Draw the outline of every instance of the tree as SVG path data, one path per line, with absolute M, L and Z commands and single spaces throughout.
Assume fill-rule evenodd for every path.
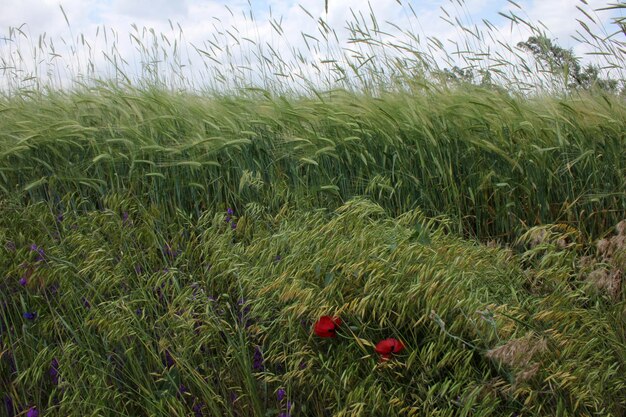
M 446 81 L 450 81 L 461 84 L 470 84 L 485 87 L 495 87 L 492 81 L 490 70 L 481 69 L 475 70 L 471 68 L 462 68 L 455 66 L 450 69 L 446 68 L 438 74 Z
M 579 62 L 579 58 L 575 56 L 572 50 L 563 48 L 545 36 L 530 36 L 527 41 L 518 43 L 518 47 L 532 53 L 535 59 L 548 67 L 551 73 L 556 74 L 563 74 L 566 86 L 570 89 L 574 90 L 578 89 L 589 90 L 597 88 L 610 92 L 617 92 L 618 88 L 618 81 L 611 79 L 604 79 L 600 78 L 600 69 L 597 65 L 589 64 L 583 68 Z

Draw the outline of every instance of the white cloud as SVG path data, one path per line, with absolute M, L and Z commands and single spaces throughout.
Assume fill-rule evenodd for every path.
M 24 60 L 39 61 L 43 56 L 29 57 L 24 45 L 36 46 L 39 35 L 45 32 L 48 40 L 52 39 L 62 58 L 45 57 L 49 62 L 43 67 L 58 65 L 61 60 L 68 60 L 70 72 L 90 61 L 97 67 L 112 69 L 100 50 L 108 50 L 109 56 L 116 54 L 128 61 L 132 71 L 138 71 L 142 59 L 141 48 L 129 34 L 133 35 L 143 43 L 144 55 L 150 51 L 153 39 L 158 44 L 157 53 L 165 62 L 159 65 L 167 66 L 176 51 L 185 66 L 191 60 L 191 66 L 183 71 L 203 70 L 214 62 L 195 53 L 192 44 L 210 53 L 211 57 L 223 64 L 222 71 L 237 71 L 226 64 L 237 66 L 253 65 L 246 73 L 257 78 L 269 59 L 278 65 L 272 49 L 285 60 L 297 60 L 298 50 L 305 60 L 318 65 L 331 54 L 337 57 L 338 47 L 360 50 L 362 54 L 389 52 L 389 47 L 385 50 L 370 49 L 363 43 L 349 43 L 346 21 L 362 21 L 360 25 L 372 29 L 374 15 L 380 32 L 370 34 L 383 43 L 410 44 L 423 50 L 437 51 L 427 37 L 435 37 L 442 41 L 449 53 L 455 44 L 461 49 L 498 51 L 506 57 L 513 58 L 494 42 L 498 39 L 514 45 L 532 33 L 521 24 L 510 30 L 508 21 L 498 16 L 497 12 L 515 8 L 502 0 L 465 0 L 463 7 L 455 0 L 403 0 L 404 7 L 400 7 L 397 0 L 379 0 L 369 4 L 362 0 L 329 0 L 328 15 L 324 9 L 324 0 L 301 0 L 298 5 L 294 0 L 278 0 L 252 1 L 252 19 L 247 0 L 214 1 L 196 0 L 61 0 L 71 26 L 72 38 L 56 0 L 25 0 L 18 2 L 4 0 L 3 13 L 0 17 L 0 27 L 18 26 L 26 22 L 29 40 L 22 38 L 17 42 L 0 42 L 0 57 L 6 61 L 15 58 L 16 50 L 22 52 Z M 524 11 L 517 11 L 524 19 L 536 23 L 541 20 L 549 29 L 548 35 L 566 47 L 573 47 L 577 55 L 589 52 L 591 47 L 577 44 L 569 38 L 579 27 L 574 19 L 582 16 L 575 6 L 584 4 L 573 0 L 518 0 Z M 483 40 L 479 40 L 458 28 L 455 17 L 471 32 L 482 31 Z M 486 30 L 481 20 L 486 17 L 498 28 L 497 34 Z M 318 19 L 323 19 L 335 31 L 328 34 L 321 33 Z M 605 5 L 606 0 L 587 0 L 590 10 Z M 318 70 L 306 65 L 293 71 L 312 74 Z M 611 14 L 606 12 L 598 18 L 605 23 Z M 394 25 L 414 35 L 401 34 Z M 308 33 L 308 47 L 301 33 Z M 440 16 L 452 21 L 454 25 L 447 24 Z M 270 7 L 275 22 L 270 22 Z M 107 32 L 107 42 L 103 37 L 104 27 Z M 446 17 L 440 6 L 451 16 Z M 75 44 L 81 52 L 72 49 Z
M 188 6 L 188 0 L 134 0 L 130 1 L 126 0 L 114 0 L 111 5 L 113 11 L 122 15 L 129 16 L 135 19 L 144 20 L 165 20 L 169 19 L 174 20 L 187 18 Z

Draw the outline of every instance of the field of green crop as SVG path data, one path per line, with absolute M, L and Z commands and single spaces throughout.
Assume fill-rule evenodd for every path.
M 0 416 L 229 416 L 233 417 L 464 416 L 626 416 L 626 87 L 623 77 L 615 81 L 622 89 L 570 89 L 556 70 L 529 90 L 516 88 L 524 69 L 493 70 L 494 84 L 441 78 L 441 71 L 429 66 L 416 76 L 413 66 L 392 61 L 365 68 L 352 79 L 328 88 L 286 89 L 270 77 L 259 85 L 233 77 L 221 91 L 179 87 L 155 73 L 86 79 L 66 88 L 47 81 L 25 87 L 12 78 L 0 95 Z M 598 44 L 604 54 L 623 64 L 626 43 L 607 38 Z M 369 37 L 371 51 L 386 48 Z

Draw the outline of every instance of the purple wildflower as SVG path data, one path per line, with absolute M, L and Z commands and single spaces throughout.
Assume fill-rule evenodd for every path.
M 178 395 L 180 396 L 184 396 L 184 394 L 189 392 L 189 390 L 184 384 L 180 383 L 178 389 Z
M 172 260 L 177 258 L 182 252 L 181 250 L 174 250 L 170 244 L 166 243 L 163 247 L 162 249 L 162 253 L 163 253 L 165 257 L 172 259 Z
M 203 414 L 202 410 L 204 406 L 204 402 L 200 401 L 196 401 L 198 402 L 195 402 L 192 409 L 194 413 L 194 417 L 203 417 Z
M 59 213 L 56 218 L 57 222 L 62 222 L 64 220 L 64 216 L 63 213 Z
M 259 346 L 255 346 L 255 349 L 253 357 L 253 370 L 259 372 L 263 371 L 264 369 L 264 364 L 262 352 Z
M 135 312 L 137 314 L 135 315 L 142 316 L 143 314 L 143 310 L 141 308 L 137 308 Z
M 56 283 L 52 283 L 47 289 L 48 294 L 52 296 L 54 296 L 58 293 L 59 287 L 60 286 Z
M 287 401 L 286 404 L 286 410 L 279 413 L 278 417 L 291 417 L 291 411 L 292 405 L 290 401 Z
M 125 211 L 122 213 L 122 217 L 123 223 L 126 223 L 128 221 L 129 217 L 129 213 Z
M 31 407 L 27 413 L 26 416 L 29 417 L 39 417 L 39 412 L 36 407 Z
M 28 320 L 34 320 L 36 318 L 37 314 L 36 312 L 24 312 L 23 315 L 24 318 Z
M 53 384 L 57 385 L 59 381 L 59 375 L 58 368 L 59 364 L 57 359 L 53 358 L 50 365 L 49 374 L 51 378 Z
M 230 399 L 230 400 L 233 404 L 238 400 L 238 396 L 236 392 L 232 391 L 231 391 L 229 395 Z
M 4 356 L 7 360 L 10 373 L 11 374 L 12 374 L 16 373 L 17 369 L 14 357 L 11 351 L 7 351 Z
M 231 207 L 227 208 L 227 214 L 225 217 L 224 221 L 230 225 L 233 230 L 236 228 L 236 224 L 232 217 L 234 215 L 234 211 Z
M 43 248 L 42 247 L 38 247 L 35 243 L 31 244 L 30 250 L 34 252 L 37 252 L 37 256 L 36 261 L 42 262 L 40 261 L 45 261 L 45 252 Z
M 286 395 L 286 393 L 285 389 L 281 388 L 277 391 L 277 398 L 279 402 L 281 402 L 285 399 Z
M 82 302 L 83 306 L 87 309 L 90 309 L 91 307 L 91 305 L 88 299 L 84 297 L 82 297 Z
M 305 329 L 309 329 L 311 325 L 311 324 L 308 320 L 304 319 L 301 319 L 300 321 L 300 325 Z
M 12 398 L 5 394 L 4 399 L 5 407 L 7 411 L 7 415 L 10 417 L 14 417 L 15 413 L 15 411 L 13 403 Z
M 173 357 L 171 355 L 169 351 L 170 350 L 165 350 L 165 359 L 163 362 L 166 367 L 169 368 L 175 365 L 175 361 Z
M 20 278 L 19 283 L 20 285 L 24 287 L 25 286 L 28 284 L 28 279 L 24 276 Z
M 165 287 L 165 284 L 163 283 L 158 287 L 156 287 L 154 291 L 156 296 L 157 296 L 160 303 L 163 304 L 165 303 L 165 296 L 163 291 Z

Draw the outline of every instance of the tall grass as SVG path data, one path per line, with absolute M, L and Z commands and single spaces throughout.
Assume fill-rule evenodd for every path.
M 63 42 L 64 56 L 53 37 L 32 37 L 25 26 L 12 27 L 1 44 L 0 149 L 0 397 L 0 416 L 33 415 L 35 406 L 44 416 L 329 416 L 426 415 L 449 416 L 626 416 L 626 346 L 626 243 L 626 106 L 618 91 L 568 89 L 566 72 L 501 42 L 494 24 L 475 25 L 466 15 L 465 2 L 454 0 L 441 17 L 466 35 L 451 51 L 443 41 L 419 33 L 416 10 L 400 1 L 410 27 L 355 12 L 347 25 L 351 43 L 346 44 L 325 19 L 303 9 L 316 23 L 317 33 L 301 33 L 306 48 L 298 49 L 277 16 L 270 15 L 271 40 L 250 35 L 263 24 L 249 11 L 241 29 L 216 20 L 211 37 L 202 44 L 189 44 L 180 25 L 171 22 L 168 35 L 134 25 L 128 37 L 136 55 L 122 55 L 124 36 L 103 26 L 94 38 L 74 33 L 62 8 L 71 36 Z M 589 45 L 603 67 L 601 75 L 623 81 L 624 42 L 582 1 L 579 40 Z M 508 18 L 514 28 L 539 36 L 545 34 L 512 3 Z M 312 326 L 322 316 L 341 317 L 337 338 L 317 337 Z M 400 340 L 406 347 L 384 362 L 374 346 L 387 337 Z M 626 7 L 620 2 L 605 7 L 617 15 Z M 623 32 L 623 17 L 614 21 Z
M 35 43 L 24 27 L 10 28 L 2 57 L 7 86 L 0 103 L 0 194 L 19 193 L 30 201 L 54 201 L 69 192 L 97 203 L 110 192 L 144 196 L 144 202 L 189 210 L 224 204 L 239 206 L 252 201 L 275 209 L 287 202 L 304 207 L 337 206 L 353 196 L 367 195 L 395 214 L 419 207 L 430 215 L 449 214 L 460 231 L 473 237 L 510 239 L 517 231 L 542 223 L 565 222 L 596 237 L 623 218 L 625 209 L 624 98 L 596 91 L 566 94 L 567 73 L 549 72 L 545 62 L 532 62 L 525 51 L 503 43 L 488 53 L 499 32 L 489 21 L 478 27 L 461 0 L 442 10 L 442 19 L 464 34 L 464 43 L 451 52 L 440 40 L 422 36 L 414 25 L 420 21 L 411 4 L 401 5 L 410 27 L 377 21 L 375 14 L 354 13 L 347 25 L 350 43 L 346 45 L 323 18 L 316 19 L 318 34 L 302 33 L 305 49 L 293 47 L 277 16 L 260 23 L 251 11 L 243 15 L 245 27 L 237 28 L 220 21 L 213 22 L 213 36 L 202 45 L 188 44 L 181 26 L 169 21 L 169 35 L 133 25 L 128 38 L 137 55 L 122 56 L 120 34 L 102 27 L 94 37 L 74 34 L 62 7 L 71 37 L 64 42 L 69 54 L 64 55 L 44 33 Z M 586 43 L 603 62 L 605 73 L 623 81 L 624 43 L 603 24 L 597 13 L 581 3 L 579 42 Z M 514 28 L 541 36 L 540 24 L 529 21 L 512 1 L 508 18 Z M 273 37 L 261 41 L 249 32 L 269 22 Z M 449 78 L 454 65 L 466 82 L 454 82 Z M 469 74 L 480 75 L 482 87 L 475 87 Z M 279 45 L 289 45 L 290 56 L 281 56 Z M 623 3 L 606 6 L 618 16 Z M 620 29 L 624 19 L 615 18 Z
M 496 90 L 471 87 L 453 89 L 415 86 L 412 92 L 390 92 L 378 97 L 341 91 L 319 94 L 314 98 L 288 99 L 256 89 L 244 96 L 213 98 L 148 89 L 139 90 L 104 84 L 98 88 L 10 98 L 0 102 L 3 117 L 0 121 L 0 191 L 6 195 L 18 194 L 31 201 L 46 199 L 52 204 L 67 193 L 90 199 L 95 206 L 110 191 L 141 196 L 146 203 L 160 204 L 172 212 L 177 208 L 199 211 L 201 207 L 233 205 L 239 208 L 251 201 L 276 210 L 287 202 L 303 207 L 336 206 L 355 195 L 367 195 L 394 214 L 419 207 L 431 216 L 446 214 L 455 220 L 456 230 L 473 236 L 505 238 L 525 228 L 543 223 L 566 222 L 588 234 L 599 235 L 624 217 L 626 178 L 625 136 L 626 112 L 621 99 L 607 95 L 589 95 L 566 98 L 521 99 Z
M 340 416 L 391 415 L 624 415 L 625 367 L 623 305 L 587 289 L 584 280 L 576 279 L 572 250 L 550 251 L 548 257 L 524 255 L 542 261 L 525 272 L 520 266 L 523 259 L 506 249 L 486 248 L 451 236 L 447 222 L 429 220 L 416 210 L 391 219 L 379 205 L 356 199 L 331 212 L 301 212 L 285 208 L 276 216 L 251 203 L 243 216 L 236 211 L 231 220 L 238 222 L 234 231 L 224 220 L 226 213 L 207 211 L 198 218 L 167 214 L 132 200 L 107 198 L 106 210 L 78 215 L 65 211 L 61 220 L 42 203 L 26 208 L 5 204 L 0 215 L 0 238 L 6 245 L 0 263 L 4 271 L 0 387 L 18 409 L 36 405 L 48 415 L 190 415 L 194 406 L 206 415 L 276 415 L 288 405 L 275 394 L 285 388 L 293 415 Z M 310 332 L 314 320 L 328 314 L 343 318 L 337 339 L 320 339 Z M 380 362 L 373 345 L 388 336 L 402 340 L 407 349 L 388 362 Z M 57 359 L 58 383 L 50 375 L 52 360 Z M 35 320 L 22 318 L 23 312 L 37 312 Z M 43 250 L 43 256 L 30 248 L 33 243 Z M 27 282 L 20 286 L 19 277 L 27 275 Z

